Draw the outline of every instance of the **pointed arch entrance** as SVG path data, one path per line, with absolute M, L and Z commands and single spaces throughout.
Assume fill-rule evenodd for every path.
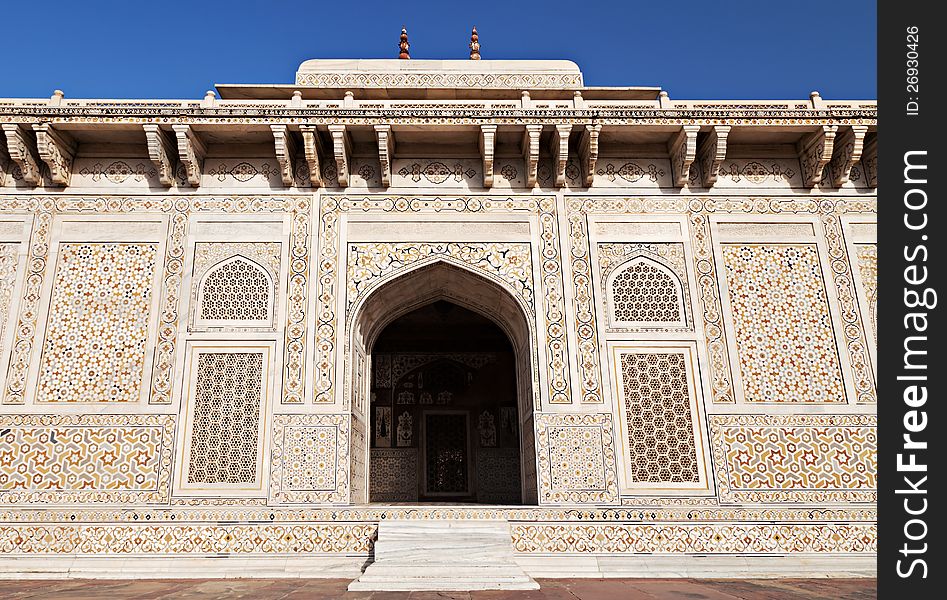
M 350 324 L 352 441 L 352 502 L 471 502 L 493 504 L 536 503 L 536 470 L 533 431 L 533 395 L 537 385 L 535 365 L 535 333 L 531 324 L 529 304 L 512 289 L 465 266 L 440 260 L 389 276 L 364 294 L 353 308 Z

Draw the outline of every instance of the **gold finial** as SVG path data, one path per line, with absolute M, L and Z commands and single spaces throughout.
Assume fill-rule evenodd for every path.
M 472 30 L 471 36 L 471 40 L 469 45 L 470 49 L 470 60 L 481 60 L 480 51 L 480 45 L 478 39 L 478 34 L 475 25 Z
M 410 59 L 409 50 L 410 45 L 408 41 L 408 37 L 407 32 L 404 26 L 401 31 L 399 47 L 400 50 L 399 59 L 403 59 L 405 60 Z

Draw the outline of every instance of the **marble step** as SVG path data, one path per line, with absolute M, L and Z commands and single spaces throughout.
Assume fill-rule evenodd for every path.
M 364 581 L 360 579 L 353 582 L 348 586 L 348 591 L 434 591 L 443 592 L 485 590 L 532 590 L 539 589 L 539 585 L 533 580 L 527 577 L 525 581 L 475 580 L 461 580 L 450 577 L 445 579 L 432 578 L 422 581 L 393 580 L 389 581 Z
M 350 584 L 349 589 L 363 591 L 414 591 L 521 590 L 539 588 L 538 584 L 530 578 L 514 560 L 508 521 L 460 521 L 416 522 L 395 520 L 380 522 L 374 550 L 374 562 L 370 564 L 360 578 Z
M 494 573 L 501 577 L 519 577 L 520 570 L 515 564 L 511 567 L 510 563 L 495 561 L 489 563 L 473 565 L 460 565 L 450 562 L 424 563 L 424 573 L 416 569 L 406 569 L 404 564 L 385 564 L 389 561 L 381 561 L 373 564 L 370 575 L 374 577 L 382 577 L 401 576 L 414 578 L 427 577 L 429 573 L 438 572 L 444 572 L 455 573 L 459 576 L 470 577 L 482 577 Z

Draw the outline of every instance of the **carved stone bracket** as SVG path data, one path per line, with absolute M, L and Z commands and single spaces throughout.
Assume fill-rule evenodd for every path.
M 582 178 L 585 187 L 591 187 L 594 180 L 595 168 L 598 156 L 598 141 L 602 126 L 598 124 L 594 125 L 587 125 L 582 134 L 579 145 L 579 150 Z
M 176 136 L 179 159 L 185 168 L 188 184 L 193 187 L 199 187 L 201 183 L 203 161 L 206 154 L 206 148 L 196 133 L 188 125 L 174 124 L 172 128 Z
M 803 186 L 811 188 L 820 183 L 822 179 L 824 170 L 832 158 L 834 141 L 839 126 L 821 126 L 819 130 L 805 136 L 796 144 L 802 172 Z
M 333 152 L 337 167 L 337 176 L 339 187 L 347 187 L 349 184 L 349 167 L 351 151 L 351 143 L 345 125 L 329 125 L 328 128 L 332 137 L 333 145 Z
M 274 124 L 270 126 L 274 137 L 274 145 L 277 162 L 280 168 L 280 172 L 282 181 L 285 186 L 290 187 L 294 185 L 295 181 L 294 175 L 297 151 L 296 142 L 285 124 Z
M 310 185 L 314 188 L 323 186 L 321 166 L 318 149 L 319 145 L 317 127 L 312 125 L 301 125 L 300 129 L 302 136 L 304 157 L 308 167 Z
M 494 161 L 495 139 L 497 129 L 497 125 L 491 124 L 480 125 L 481 130 L 479 140 L 480 150 L 483 166 L 483 187 L 487 188 L 491 188 L 494 182 Z
M 866 185 L 871 188 L 877 188 L 877 135 L 866 136 L 861 157 L 861 160 L 866 179 Z
M 77 146 L 74 140 L 67 134 L 57 131 L 48 123 L 32 125 L 36 135 L 37 151 L 39 156 L 47 165 L 52 183 L 59 186 L 68 186 L 71 178 L 73 163 Z
M 394 138 L 390 125 L 385 124 L 374 126 L 376 134 L 378 146 L 380 169 L 381 181 L 383 186 L 387 187 L 391 187 L 391 168 L 394 156 L 394 149 L 395 145 Z
M 727 125 L 715 125 L 698 149 L 697 155 L 701 170 L 703 186 L 709 188 L 713 186 L 717 179 L 719 168 L 726 156 L 727 141 L 731 126 Z
M 831 179 L 832 187 L 839 187 L 848 182 L 852 167 L 860 160 L 863 150 L 864 141 L 868 130 L 867 126 L 855 125 L 844 129 L 837 135 L 834 142 L 833 155 L 828 168 Z
M 569 147 L 569 136 L 573 125 L 556 125 L 552 135 L 550 147 L 554 162 L 555 170 L 555 183 L 556 187 L 560 188 L 564 186 L 566 181 L 565 171 L 568 159 Z
M 41 169 L 34 142 L 24 129 L 16 124 L 8 123 L 2 125 L 6 140 L 7 153 L 12 161 L 18 166 L 24 182 L 33 185 L 42 185 Z
M 169 187 L 174 185 L 176 161 L 175 143 L 171 135 L 156 124 L 144 124 L 143 127 L 145 132 L 149 157 L 158 172 L 158 180 L 163 185 Z
M 672 171 L 672 184 L 676 187 L 684 187 L 688 181 L 690 168 L 696 157 L 697 134 L 700 128 L 696 125 L 685 125 L 679 132 L 672 137 L 668 144 L 668 148 Z
M 522 143 L 522 149 L 526 167 L 526 184 L 527 188 L 534 188 L 537 184 L 537 180 L 539 156 L 539 149 L 540 137 L 542 129 L 542 125 L 526 125 L 526 129 Z

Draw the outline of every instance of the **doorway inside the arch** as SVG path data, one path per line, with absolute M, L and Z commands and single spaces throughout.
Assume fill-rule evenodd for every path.
M 362 378 L 367 400 L 362 411 L 365 428 L 365 497 L 372 503 L 472 503 L 498 505 L 536 503 L 535 451 L 532 447 L 532 332 L 523 301 L 497 282 L 455 265 L 440 262 L 409 272 L 374 289 L 362 306 L 355 338 L 365 340 L 366 372 Z

